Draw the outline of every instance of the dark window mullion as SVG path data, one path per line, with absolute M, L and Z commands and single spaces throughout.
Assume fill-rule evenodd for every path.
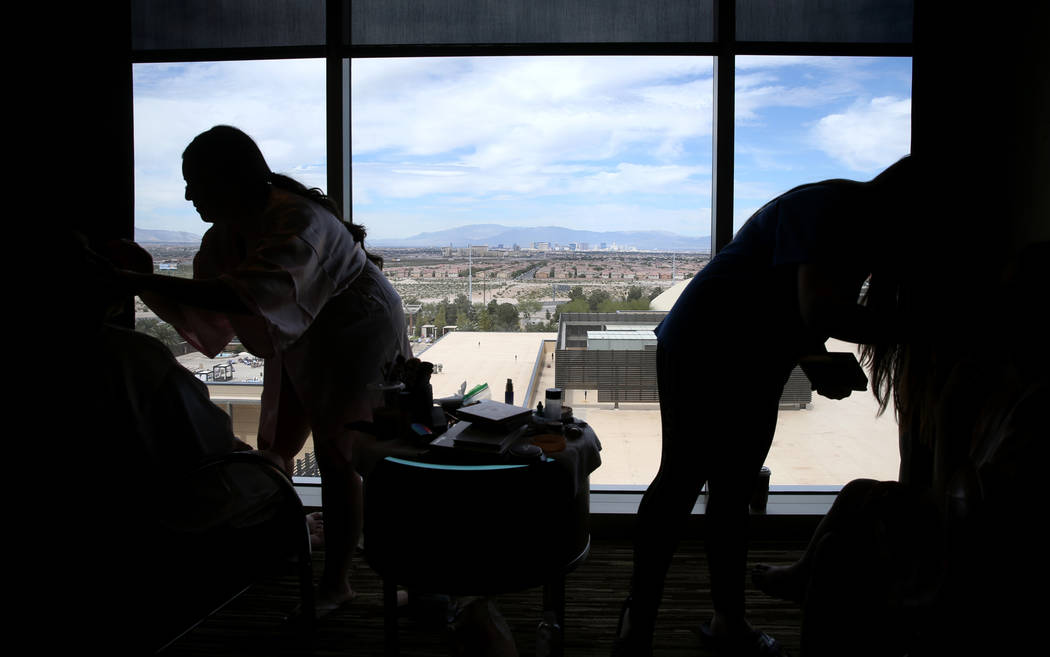
M 733 233 L 734 120 L 735 110 L 735 46 L 734 39 L 735 29 L 734 0 L 715 0 L 715 29 L 717 52 L 714 59 L 712 146 L 712 184 L 710 247 L 712 256 L 732 240 Z
M 348 77 L 344 83 L 344 63 L 341 46 L 344 35 L 344 17 L 348 15 L 346 1 L 333 0 L 326 3 L 326 45 L 325 49 L 326 109 L 325 117 L 326 140 L 327 193 L 342 211 L 344 220 L 350 218 L 350 196 L 348 192 L 350 171 L 347 142 L 349 135 L 348 115 L 349 111 Z

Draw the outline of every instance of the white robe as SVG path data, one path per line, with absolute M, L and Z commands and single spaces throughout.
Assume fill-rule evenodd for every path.
M 265 359 L 264 384 L 259 432 L 259 448 L 274 446 L 280 414 L 296 412 L 294 401 L 285 396 L 292 391 L 298 400 L 319 446 L 342 433 L 347 422 L 372 420 L 372 410 L 381 401 L 367 386 L 384 380 L 384 371 L 398 356 L 411 357 L 401 299 L 341 221 L 319 205 L 293 193 L 273 187 L 269 203 L 260 220 L 260 238 L 248 241 L 241 254 L 226 225 L 217 224 L 206 232 L 194 263 L 194 278 L 219 278 L 229 285 L 253 314 L 246 315 L 214 313 L 143 294 L 143 300 L 205 355 L 218 354 L 236 334 L 250 352 Z M 349 459 L 349 444 L 339 449 Z M 293 390 L 281 390 L 288 383 Z

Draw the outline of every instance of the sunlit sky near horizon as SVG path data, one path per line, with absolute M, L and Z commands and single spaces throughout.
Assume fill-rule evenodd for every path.
M 693 237 L 710 233 L 712 59 L 705 57 L 503 57 L 495 58 L 407 58 L 354 60 L 351 75 L 351 116 L 354 221 L 368 226 L 370 240 L 392 239 L 469 224 L 496 223 L 511 226 L 560 226 L 590 230 L 665 230 Z M 736 57 L 735 222 L 737 226 L 768 199 L 800 183 L 834 177 L 867 180 L 910 150 L 911 62 L 908 58 Z M 308 185 L 326 188 L 324 65 L 319 59 L 134 65 L 136 227 L 203 233 L 206 228 L 184 197 L 180 154 L 192 137 L 216 124 L 236 125 L 257 140 L 272 169 L 291 175 Z

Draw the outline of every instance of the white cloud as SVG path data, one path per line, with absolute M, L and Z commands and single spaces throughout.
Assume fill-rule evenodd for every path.
M 712 86 L 710 57 L 503 57 L 499 58 L 406 58 L 354 60 L 351 79 L 354 212 L 374 219 L 369 227 L 392 236 L 420 232 L 413 227 L 441 220 L 552 223 L 552 217 L 610 228 L 636 227 L 640 215 L 650 223 L 696 235 L 708 211 Z M 181 152 L 194 135 L 218 123 L 234 124 L 255 137 L 272 167 L 311 185 L 325 188 L 324 63 L 318 60 L 135 65 L 136 212 L 139 225 L 177 222 L 166 227 L 200 232 L 203 226 L 182 195 Z M 752 143 L 738 134 L 737 152 L 767 172 L 786 171 L 812 147 L 854 170 L 875 171 L 907 151 L 909 112 L 906 92 L 864 89 L 865 80 L 885 81 L 902 73 L 874 66 L 872 58 L 737 57 L 737 122 L 763 128 Z M 642 208 L 639 194 L 666 197 L 665 208 Z M 756 194 L 772 193 L 785 183 L 769 179 Z
M 817 147 L 852 170 L 869 173 L 875 172 L 889 165 L 910 151 L 911 100 L 892 97 L 880 97 L 865 101 L 858 101 L 843 112 L 828 115 L 818 120 L 811 130 L 811 138 Z
M 480 166 L 492 166 L 512 161 L 544 163 L 604 158 L 624 147 L 673 135 L 679 139 L 710 132 L 709 112 L 697 111 L 710 105 L 710 60 L 706 58 L 510 58 L 435 61 L 430 65 L 435 74 L 424 78 L 417 67 L 377 59 L 354 64 L 362 79 L 354 78 L 352 96 L 354 104 L 353 151 L 357 155 L 388 151 L 417 155 L 431 155 L 461 150 L 464 162 Z M 679 85 L 668 84 L 677 78 Z M 697 82 L 698 75 L 708 79 Z
M 537 58 L 440 59 L 425 62 L 398 60 L 370 60 L 353 63 L 353 138 L 355 199 L 409 198 L 437 193 L 489 196 L 504 193 L 540 195 L 602 191 L 611 194 L 615 189 L 601 184 L 602 176 L 627 179 L 621 165 L 674 165 L 687 153 L 686 141 L 711 134 L 711 59 L 693 57 L 651 58 L 576 58 L 541 57 Z M 384 168 L 381 160 L 415 160 L 417 168 L 433 170 L 437 158 L 442 170 L 458 167 L 471 174 L 462 180 L 422 181 L 404 166 Z
M 574 191 L 584 194 L 596 194 L 600 195 L 638 193 L 670 193 L 699 195 L 710 191 L 709 179 L 706 185 L 701 185 L 698 176 L 711 173 L 709 167 L 684 166 L 678 165 L 655 166 L 621 163 L 614 170 L 602 171 L 589 176 L 576 185 Z
M 273 170 L 292 173 L 305 184 L 326 187 L 323 170 L 316 169 L 325 163 L 325 102 L 324 63 L 320 60 L 288 60 L 280 61 L 219 62 L 193 64 L 138 64 L 133 67 L 136 177 L 136 222 L 142 225 L 163 219 L 177 223 L 169 228 L 201 232 L 203 225 L 184 198 L 181 171 L 181 153 L 194 136 L 217 124 L 234 125 L 253 137 L 259 145 Z

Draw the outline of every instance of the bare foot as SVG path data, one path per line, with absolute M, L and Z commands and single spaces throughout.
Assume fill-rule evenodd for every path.
M 324 546 L 324 531 L 323 516 L 322 512 L 316 512 L 307 514 L 306 518 L 309 529 L 311 545 L 314 548 L 320 548 Z
M 314 610 L 314 618 L 319 621 L 325 618 L 347 605 L 356 597 L 356 593 L 348 588 L 347 590 L 336 594 L 325 592 L 319 589 L 315 589 Z M 291 622 L 301 622 L 303 611 L 301 607 L 297 605 L 294 611 L 288 616 L 287 620 Z
M 320 619 L 327 616 L 352 602 L 356 597 L 357 593 L 348 587 L 346 590 L 337 592 L 328 592 L 321 590 L 317 590 L 316 605 L 316 617 Z

